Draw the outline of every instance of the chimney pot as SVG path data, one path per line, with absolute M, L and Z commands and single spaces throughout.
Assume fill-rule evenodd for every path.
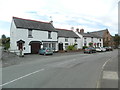
M 84 33 L 84 29 L 80 29 L 80 33 Z

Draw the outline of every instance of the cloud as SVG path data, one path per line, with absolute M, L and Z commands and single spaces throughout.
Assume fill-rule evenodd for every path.
M 51 21 L 50 16 L 52 16 L 52 20 L 54 21 L 54 26 L 60 28 L 64 28 L 69 29 L 72 27 L 76 27 L 83 28 L 84 26 L 85 31 L 91 31 L 95 30 L 95 31 L 108 28 L 112 34 L 115 34 L 118 30 L 117 26 L 118 16 L 118 6 L 117 4 L 119 0 L 1 0 L 0 3 L 0 12 L 1 10 L 2 14 L 0 14 L 0 20 L 6 22 L 7 22 L 11 23 L 12 17 L 13 16 L 21 17 L 22 18 L 33 19 L 43 21 Z M 0 30 L 6 30 L 9 28 L 4 28 L 4 26 L 2 26 L 1 28 L 0 26 Z M 6 26 L 7 27 L 11 28 L 10 27 L 7 23 Z M 4 22 L 0 22 L 2 23 Z M 8 31 L 9 33 L 9 30 Z

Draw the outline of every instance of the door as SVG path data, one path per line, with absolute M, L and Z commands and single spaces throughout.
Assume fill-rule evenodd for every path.
M 63 50 L 63 43 L 59 43 L 59 50 Z
M 21 48 L 23 51 L 23 43 L 19 43 L 18 46 L 19 51 Z
M 40 43 L 32 43 L 31 46 L 31 53 L 34 54 L 38 54 L 38 53 L 41 48 L 40 47 Z

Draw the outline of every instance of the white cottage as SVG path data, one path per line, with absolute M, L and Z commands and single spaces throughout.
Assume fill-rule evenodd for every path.
M 78 28 L 75 32 L 80 38 L 81 36 L 82 42 L 81 41 L 83 47 L 84 46 L 88 46 L 89 48 L 89 43 L 93 43 L 93 47 L 103 47 L 103 38 L 97 35 L 93 34 L 89 32 L 88 33 L 84 33 L 84 29 L 81 29 L 80 32 Z
M 15 17 L 14 16 L 11 24 L 10 33 L 10 49 L 16 51 L 20 50 L 21 48 L 23 51 L 23 53 L 30 53 L 35 54 L 39 52 L 37 51 L 43 47 L 50 47 L 54 49 L 56 51 L 58 50 L 57 39 L 58 34 L 53 26 L 50 22 L 44 22 L 33 20 L 26 19 Z
M 76 33 L 71 30 L 63 29 L 56 28 L 56 31 L 58 31 L 58 50 L 66 50 L 69 45 L 73 45 L 76 44 L 76 48 L 79 49 L 81 49 L 82 48 L 81 43 L 81 38 L 76 34 L 74 34 Z

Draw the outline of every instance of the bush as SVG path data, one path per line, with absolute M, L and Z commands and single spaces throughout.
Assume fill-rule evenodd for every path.
M 88 48 L 87 46 L 83 46 L 83 49 Z
M 69 45 L 67 48 L 67 50 L 77 50 L 75 47 L 75 45 Z

